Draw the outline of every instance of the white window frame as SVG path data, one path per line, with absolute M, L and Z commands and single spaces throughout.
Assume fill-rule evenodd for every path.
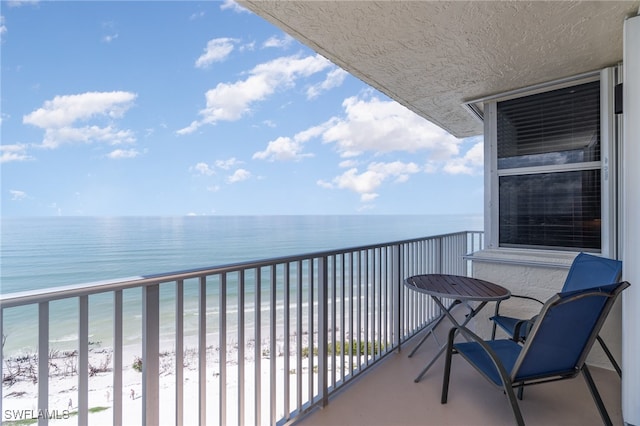
M 618 74 L 617 68 L 607 68 L 600 71 L 584 74 L 513 91 L 470 102 L 476 105 L 482 103 L 484 116 L 485 194 L 485 244 L 487 249 L 514 250 L 510 248 L 499 247 L 499 177 L 514 174 L 536 173 L 573 170 L 577 169 L 596 168 L 601 171 L 601 246 L 599 253 L 607 257 L 615 258 L 617 254 L 617 240 L 618 198 L 616 193 L 618 174 L 616 164 L 618 163 L 616 145 L 619 121 L 614 112 L 614 88 Z M 600 162 L 535 167 L 528 170 L 521 168 L 515 173 L 511 170 L 498 170 L 497 155 L 497 103 L 503 101 L 595 81 L 600 79 L 601 135 L 600 145 L 601 157 Z M 566 253 L 567 249 L 551 249 L 523 248 L 518 250 L 551 252 L 562 251 Z

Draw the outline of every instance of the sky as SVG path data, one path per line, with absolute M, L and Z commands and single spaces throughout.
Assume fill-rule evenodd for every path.
M 457 139 L 349 74 L 256 15 L 230 1 L 103 1 L 0 1 L 1 96 L 0 124 L 1 216 L 95 216 L 313 214 L 481 214 L 483 207 L 483 137 Z

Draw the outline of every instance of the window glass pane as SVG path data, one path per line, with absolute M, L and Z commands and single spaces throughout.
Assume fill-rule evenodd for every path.
M 584 162 L 600 161 L 600 94 L 599 81 L 574 86 L 497 103 L 497 133 L 498 169 L 565 164 Z
M 579 171 L 499 177 L 499 244 L 504 247 L 523 247 L 581 249 L 592 249 L 599 250 L 601 246 L 600 170 L 595 170 Z

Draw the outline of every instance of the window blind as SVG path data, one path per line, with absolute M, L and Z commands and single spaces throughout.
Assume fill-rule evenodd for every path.
M 555 173 L 547 173 L 528 175 L 504 176 L 499 178 L 499 194 L 500 204 L 499 227 L 500 245 L 506 247 L 538 247 L 599 250 L 601 246 L 601 226 L 600 171 L 595 170 Z
M 564 164 L 595 161 L 600 161 L 600 81 L 594 81 L 576 86 L 564 88 L 511 100 L 499 102 L 497 106 L 497 125 L 498 165 L 499 169 Z
M 499 244 L 504 247 L 547 248 L 598 251 L 601 247 L 601 183 L 600 168 L 593 165 L 600 160 L 600 81 L 587 83 L 497 103 L 497 153 L 499 170 L 510 170 L 498 178 L 499 202 Z M 560 165 L 585 163 L 584 167 L 574 167 L 570 170 L 554 167 Z M 528 167 L 525 173 L 518 174 L 518 168 Z

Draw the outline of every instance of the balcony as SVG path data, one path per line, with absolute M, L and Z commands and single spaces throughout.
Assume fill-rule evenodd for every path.
M 415 336 L 440 313 L 428 297 L 404 290 L 403 277 L 423 273 L 470 274 L 470 265 L 463 255 L 482 248 L 482 232 L 463 232 L 411 240 L 158 275 L 1 296 L 0 332 L 21 327 L 23 334 L 34 334 L 34 352 L 15 354 L 3 344 L 2 421 L 37 419 L 38 424 L 48 424 L 50 417 L 58 424 L 283 424 L 300 421 L 304 424 L 450 424 L 512 424 L 512 416 L 502 394 L 460 362 L 454 367 L 449 404 L 439 404 L 442 364 L 436 364 L 418 385 L 412 380 L 435 350 L 431 339 L 410 359 L 406 356 Z M 522 407 L 525 418 L 533 424 L 599 424 L 599 416 L 581 379 L 527 389 Z M 621 423 L 619 381 L 615 373 L 597 369 L 593 372 L 614 422 Z M 61 340 L 55 337 L 59 321 L 74 321 L 78 334 Z M 112 330 L 99 345 L 89 340 L 98 326 Z M 33 331 L 17 319 L 30 317 L 35 325 Z
M 467 363 L 454 357 L 448 401 L 444 406 L 440 402 L 444 364 L 444 357 L 435 363 L 419 383 L 414 383 L 414 379 L 436 352 L 436 344 L 430 339 L 425 342 L 411 359 L 407 355 L 419 341 L 417 337 L 404 344 L 402 351 L 392 354 L 376 367 L 333 397 L 324 409 L 317 409 L 298 423 L 303 426 L 350 425 L 502 425 L 507 426 L 514 425 L 515 421 L 507 399 L 503 392 L 491 384 Z M 535 386 L 526 389 L 523 400 L 519 402 L 526 425 L 603 425 L 602 420 L 583 379 L 580 375 L 574 379 Z M 614 371 L 589 366 L 608 412 L 614 425 L 623 425 L 621 406 L 621 392 L 620 379 Z M 446 339 L 447 324 L 442 324 L 436 331 L 439 338 Z

